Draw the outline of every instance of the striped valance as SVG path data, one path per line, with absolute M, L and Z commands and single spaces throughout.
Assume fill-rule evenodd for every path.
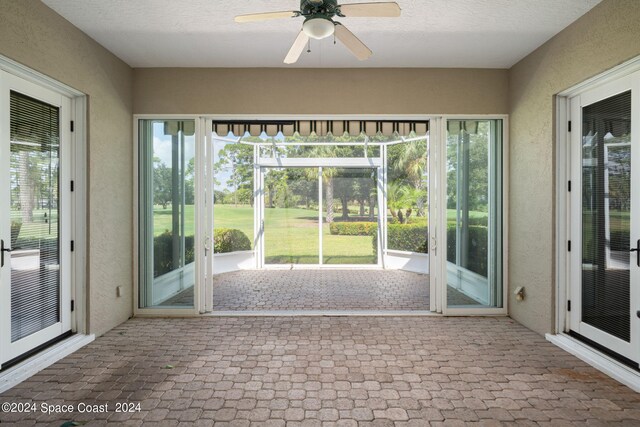
M 248 132 L 251 136 L 258 136 L 264 133 L 269 136 L 274 136 L 281 132 L 285 136 L 291 136 L 297 133 L 304 137 L 313 134 L 324 137 L 328 134 L 339 136 L 346 134 L 354 136 L 364 134 L 368 136 L 382 135 L 386 136 L 399 135 L 409 135 L 412 131 L 419 135 L 426 134 L 429 128 L 429 121 L 423 121 L 351 120 L 292 120 L 270 121 L 254 120 L 256 121 L 212 121 L 212 129 L 218 136 L 226 136 L 230 132 L 236 136 L 242 136 Z
M 476 134 L 478 130 L 478 120 L 447 120 L 447 130 L 450 135 L 457 135 L 462 132 L 465 132 L 471 134 Z

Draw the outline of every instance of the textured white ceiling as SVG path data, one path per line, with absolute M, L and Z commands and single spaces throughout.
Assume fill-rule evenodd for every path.
M 455 67 L 508 68 L 588 11 L 602 0 L 397 0 L 402 10 L 401 18 L 342 18 L 338 19 L 373 50 L 373 56 L 367 61 L 359 62 L 339 42 L 334 46 L 332 38 L 311 42 L 311 54 L 304 53 L 294 67 Z M 294 18 L 267 22 L 238 24 L 232 19 L 236 14 L 299 9 L 299 0 L 42 0 L 47 5 L 133 67 L 285 67 L 283 61 L 301 26 L 303 18 Z M 345 4 L 368 0 L 341 0 Z

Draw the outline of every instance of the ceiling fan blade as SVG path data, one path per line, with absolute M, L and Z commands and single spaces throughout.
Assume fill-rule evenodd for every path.
M 287 64 L 292 64 L 297 62 L 305 47 L 309 40 L 309 38 L 302 30 L 298 35 L 283 62 Z
M 347 17 L 399 17 L 401 12 L 399 5 L 395 2 L 383 2 L 379 3 L 364 3 L 346 4 L 340 5 L 341 14 Z
M 362 61 L 368 59 L 372 55 L 372 51 L 363 43 L 351 32 L 345 27 L 341 24 L 337 24 L 335 27 L 335 34 L 336 38 L 342 42 L 358 59 Z
M 240 23 L 253 22 L 269 20 L 277 19 L 294 17 L 299 16 L 299 13 L 294 11 L 282 11 L 280 12 L 271 12 L 252 14 L 243 15 L 239 15 L 234 18 L 235 22 Z

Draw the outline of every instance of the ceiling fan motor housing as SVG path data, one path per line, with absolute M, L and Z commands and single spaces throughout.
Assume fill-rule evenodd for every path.
M 339 13 L 338 0 L 300 0 L 300 11 L 303 16 L 310 16 L 318 14 L 324 15 L 329 18 Z

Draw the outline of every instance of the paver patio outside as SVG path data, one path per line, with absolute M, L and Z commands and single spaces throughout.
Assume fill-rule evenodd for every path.
M 401 310 L 429 310 L 429 276 L 400 270 L 340 270 L 305 269 L 301 270 L 244 270 L 215 276 L 213 288 L 214 310 L 229 311 L 260 310 Z
M 0 414 L 0 421 L 28 426 L 37 423 L 59 425 L 64 421 L 90 421 L 94 424 L 141 425 L 334 426 L 407 426 L 511 423 L 527 425 L 640 425 L 640 395 L 549 343 L 544 338 L 507 318 L 452 318 L 432 317 L 208 317 L 193 319 L 132 319 L 0 396 L 0 401 L 59 404 L 108 403 L 112 412 L 100 414 Z M 141 402 L 141 412 L 113 413 L 115 402 Z
M 428 311 L 430 307 L 429 275 L 399 270 L 381 270 L 353 269 L 349 270 L 319 269 L 302 269 L 300 270 L 243 270 L 215 275 L 213 279 L 213 311 L 220 311 L 356 311 L 360 310 L 375 311 L 391 310 L 398 311 Z M 448 286 L 448 301 L 453 305 L 474 305 L 476 301 Z M 193 305 L 193 289 L 191 288 L 166 301 L 163 305 Z

